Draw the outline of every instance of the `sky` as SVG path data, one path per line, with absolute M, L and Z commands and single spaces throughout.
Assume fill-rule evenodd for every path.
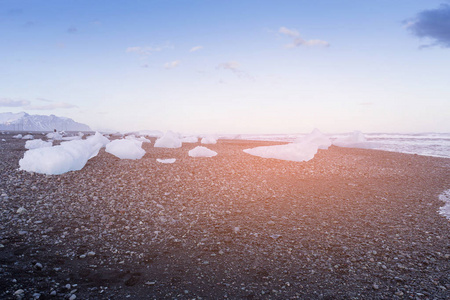
M 33 114 L 66 116 L 87 124 L 96 130 L 128 131 L 137 130 L 172 130 L 185 133 L 306 133 L 317 127 L 327 134 L 358 130 L 365 132 L 450 132 L 450 0 L 381 0 L 375 1 L 343 0 L 248 1 L 196 0 L 99 1 L 71 0 L 0 0 L 0 112 L 25 112 Z

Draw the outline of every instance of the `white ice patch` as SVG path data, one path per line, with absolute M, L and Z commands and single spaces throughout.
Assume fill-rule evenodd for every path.
M 440 196 L 439 194 L 439 199 L 445 203 L 439 210 L 439 213 L 444 216 L 450 220 L 450 190 L 445 190 Z
M 179 148 L 182 146 L 182 142 L 178 135 L 178 134 L 175 133 L 171 131 L 167 131 L 161 138 L 157 139 L 154 145 L 154 147 L 165 148 Z
M 367 149 L 374 148 L 375 145 L 367 140 L 363 133 L 359 131 L 355 131 L 346 137 L 338 138 L 333 141 L 333 145 L 340 147 L 355 148 L 360 148 Z
M 156 161 L 164 164 L 170 164 L 175 163 L 176 159 L 174 158 L 170 158 L 172 159 L 156 159 Z
M 20 139 L 22 138 L 22 134 L 18 134 L 14 136 L 13 137 L 13 138 Z
M 214 151 L 202 146 L 198 146 L 188 152 L 189 156 L 192 157 L 212 157 L 217 155 L 217 152 Z
M 152 142 L 148 139 L 144 137 L 137 137 L 134 135 L 128 135 L 130 136 L 126 136 L 125 139 L 130 140 L 134 140 L 147 143 L 151 143 Z
M 198 141 L 198 137 L 193 136 L 190 136 L 182 138 L 182 143 L 197 143 Z
M 22 139 L 26 139 L 30 140 L 34 139 L 33 135 L 28 134 L 28 135 L 23 136 Z
M 72 136 L 62 137 L 62 140 L 66 141 L 77 140 L 81 140 L 82 138 L 83 137 L 78 135 L 76 136 Z
M 49 133 L 45 136 L 49 139 L 58 140 L 62 140 L 62 138 L 63 138 L 61 134 L 57 132 L 53 132 Z
M 46 147 L 52 147 L 53 143 L 52 141 L 44 141 L 40 139 L 33 139 L 35 140 L 30 140 L 26 141 L 25 146 L 26 149 L 34 149 Z
M 158 138 L 163 136 L 164 134 L 163 132 L 156 130 L 142 130 L 136 133 L 140 136 L 158 137 Z
M 202 137 L 201 143 L 204 144 L 216 144 L 217 142 L 217 141 L 214 137 L 210 136 L 208 136 L 203 138 Z
M 144 149 L 142 149 L 142 142 L 132 139 L 123 139 L 119 140 L 115 140 L 106 145 L 106 149 L 105 151 L 121 159 L 141 159 L 146 153 Z
M 295 161 L 299 162 L 311 160 L 317 152 L 318 148 L 316 144 L 292 143 L 291 144 L 270 146 L 264 146 L 248 149 L 242 150 L 246 153 L 264 158 L 273 158 L 282 160 Z
M 284 145 L 264 146 L 242 150 L 246 153 L 264 158 L 273 158 L 283 160 L 302 162 L 311 160 L 317 152 L 319 148 L 322 149 L 327 149 L 331 144 L 330 140 L 317 129 L 314 129 L 311 133 L 303 137 L 296 139 L 294 143 Z
M 300 137 L 295 140 L 294 143 L 298 143 L 305 144 L 305 143 L 309 144 L 313 144 L 317 145 L 319 149 L 328 149 L 331 145 L 332 144 L 330 138 L 324 135 L 319 129 L 315 128 L 311 133 L 303 137 Z
M 39 148 L 26 151 L 23 158 L 19 162 L 20 169 L 26 171 L 46 174 L 51 175 L 57 175 L 65 173 L 69 171 L 81 170 L 85 165 L 89 159 L 97 155 L 100 149 L 110 141 L 98 132 L 94 136 L 90 136 L 85 140 L 77 140 L 65 142 L 58 146 Z

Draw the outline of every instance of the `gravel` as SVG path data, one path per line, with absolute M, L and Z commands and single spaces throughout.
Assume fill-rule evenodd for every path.
M 310 162 L 293 162 L 260 158 L 243 153 L 243 149 L 277 143 L 233 140 L 220 140 L 209 148 L 219 154 L 212 158 L 191 158 L 187 152 L 198 145 L 188 144 L 178 149 L 153 148 L 153 144 L 143 144 L 147 153 L 141 160 L 121 160 L 101 150 L 82 170 L 53 176 L 18 171 L 18 161 L 23 155 L 25 141 L 12 138 L 12 134 L 2 134 L 0 146 L 0 272 L 0 299 L 223 299 L 446 299 L 450 298 L 450 222 L 437 212 L 442 203 L 437 196 L 450 187 L 450 159 L 369 150 L 332 147 L 328 150 L 321 150 Z M 156 158 L 177 158 L 174 164 L 159 164 Z

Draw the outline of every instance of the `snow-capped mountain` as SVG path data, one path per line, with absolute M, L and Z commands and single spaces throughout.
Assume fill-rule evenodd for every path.
M 48 116 L 44 115 L 30 115 L 24 112 L 14 113 L 7 112 L 5 113 L 0 113 L 0 130 L 21 131 L 52 131 L 55 129 L 59 131 L 92 131 L 88 125 L 76 122 L 69 118 L 64 117 L 60 117 L 53 115 Z

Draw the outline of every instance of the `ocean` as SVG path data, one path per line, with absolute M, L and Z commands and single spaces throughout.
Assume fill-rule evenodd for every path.
M 430 156 L 450 158 L 450 133 L 424 133 L 410 134 L 388 133 L 363 133 L 371 146 L 370 148 L 374 149 L 397 152 Z M 258 135 L 248 134 L 243 134 L 238 138 L 252 140 L 276 141 L 285 142 L 292 142 L 297 138 L 307 134 L 262 134 Z M 350 135 L 348 134 L 327 134 L 332 140 Z

